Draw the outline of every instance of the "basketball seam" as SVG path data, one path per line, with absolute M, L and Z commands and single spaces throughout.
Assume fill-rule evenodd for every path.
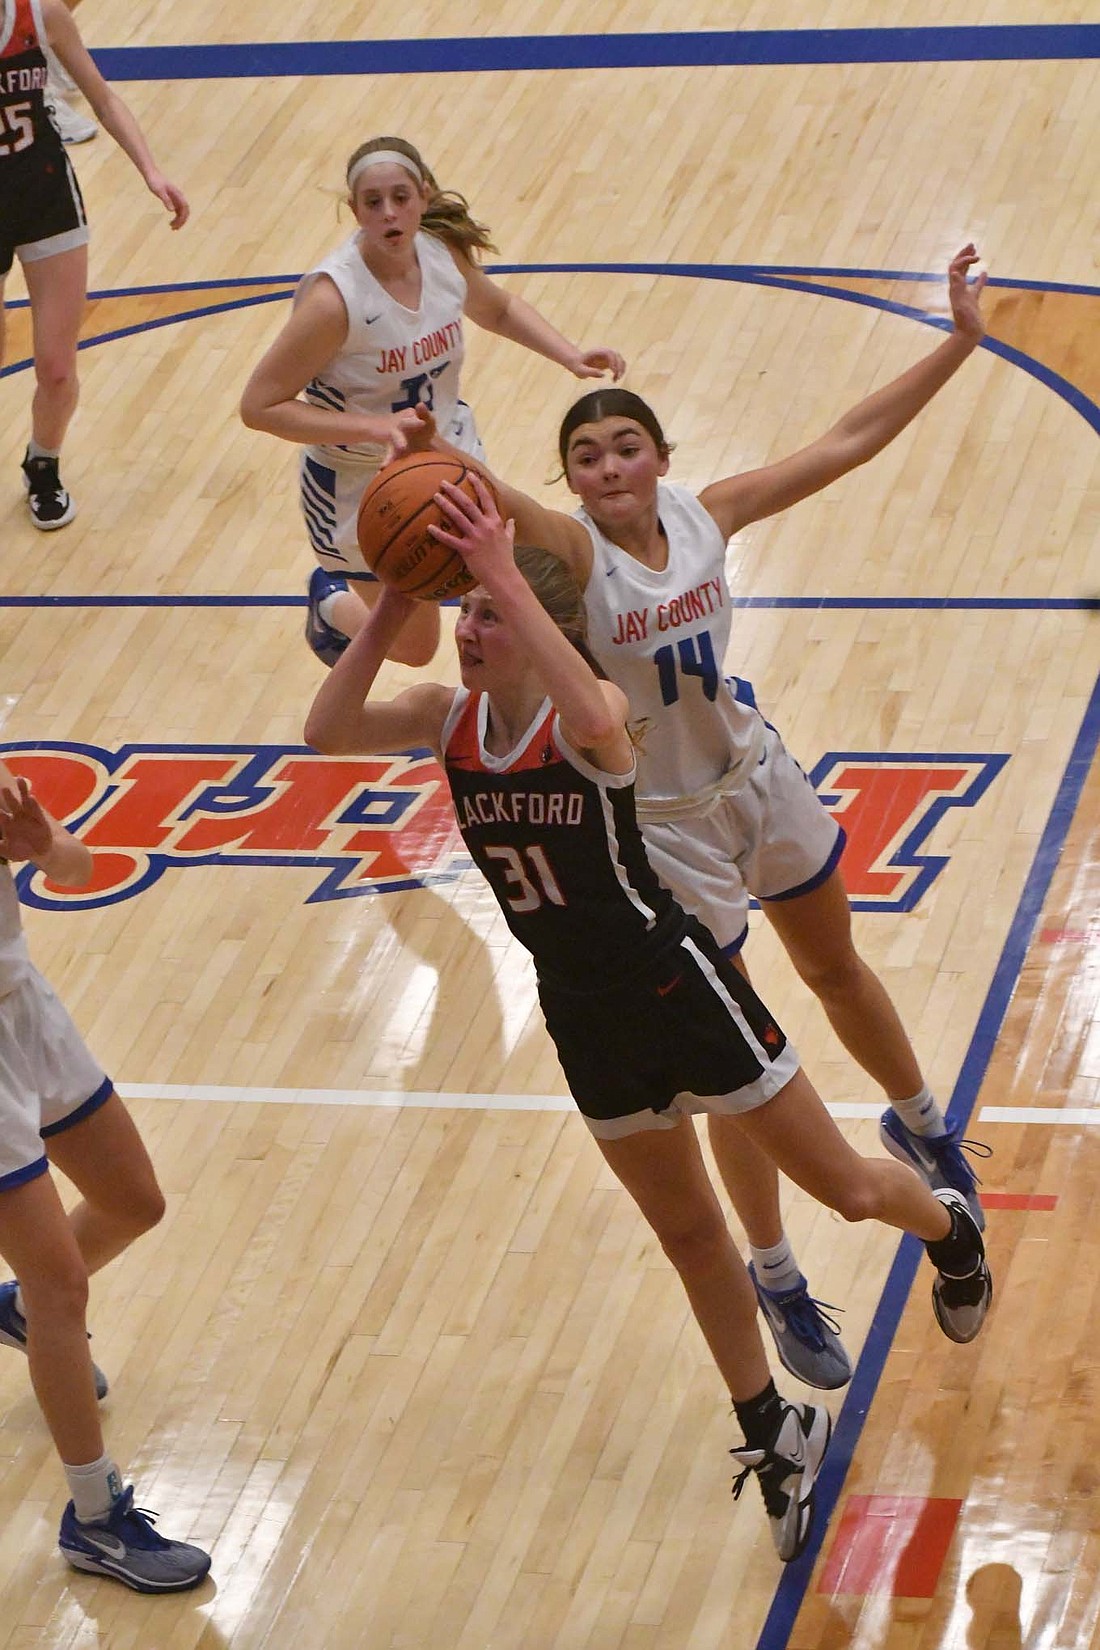
M 434 502 L 433 497 L 423 501 L 412 513 L 403 519 L 376 553 L 373 561 L 372 570 L 381 581 L 382 577 L 381 569 L 396 540 L 407 532 L 417 519 Z M 451 470 L 458 461 L 441 454 L 413 455 L 422 461 L 408 466 L 407 469 L 419 469 L 435 467 Z M 401 586 L 403 593 L 415 597 L 428 586 L 438 581 L 438 574 L 433 574 L 413 586 Z M 460 476 L 452 483 L 459 487 L 473 472 L 463 463 Z M 396 472 L 389 479 L 399 481 L 403 472 Z M 462 560 L 453 552 L 449 552 L 453 559 Z M 378 492 L 384 496 L 385 488 L 379 488 Z

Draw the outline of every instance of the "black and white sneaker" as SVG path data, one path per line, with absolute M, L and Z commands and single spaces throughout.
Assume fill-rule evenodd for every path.
M 945 1335 L 954 1342 L 964 1344 L 973 1340 L 981 1328 L 992 1300 L 993 1282 L 985 1257 L 982 1237 L 964 1196 L 953 1189 L 939 1189 L 933 1194 L 950 1212 L 953 1229 L 946 1239 L 924 1245 L 938 1273 L 933 1285 L 933 1307 L 938 1324 Z M 950 1246 L 951 1254 L 944 1255 L 944 1246 Z
M 786 1404 L 778 1431 L 768 1449 L 741 1447 L 729 1451 L 742 1468 L 732 1487 L 737 1499 L 750 1472 L 757 1473 L 777 1552 L 783 1562 L 790 1562 L 802 1553 L 810 1536 L 814 1505 L 814 1486 L 831 1436 L 831 1418 L 823 1406 Z
M 68 1502 L 62 1517 L 59 1535 L 60 1551 L 73 1568 L 94 1574 L 112 1577 L 140 1593 L 162 1593 L 186 1590 L 199 1585 L 210 1570 L 211 1558 L 205 1551 L 189 1544 L 164 1538 L 154 1528 L 152 1515 L 134 1506 L 132 1486 L 127 1486 L 114 1504 L 106 1521 L 82 1524 L 76 1517 L 73 1502 Z
M 62 528 L 75 518 L 76 505 L 60 481 L 58 459 L 48 457 L 30 457 L 29 448 L 22 462 L 23 479 L 28 496 L 28 504 L 32 522 L 36 528 L 46 531 Z

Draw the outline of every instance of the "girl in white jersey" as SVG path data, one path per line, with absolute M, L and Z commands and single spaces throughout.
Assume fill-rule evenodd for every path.
M 948 1338 L 965 1341 L 977 1335 L 992 1295 L 980 1237 L 963 1199 L 953 1190 L 934 1195 L 912 1172 L 886 1159 L 862 1159 L 842 1138 L 774 1019 L 701 923 L 686 914 L 652 873 L 635 818 L 636 753 L 626 728 L 626 696 L 592 668 L 585 644 L 585 615 L 576 583 L 545 549 L 516 549 L 485 488 L 474 503 L 453 487 L 438 496 L 453 525 L 446 537 L 479 583 L 463 599 L 455 632 L 461 687 L 419 682 L 391 701 L 375 700 L 370 690 L 411 600 L 389 589 L 317 693 L 304 732 L 310 744 L 330 754 L 374 753 L 427 745 L 444 765 L 459 828 L 515 935 L 534 957 L 541 1008 L 571 1092 L 609 1167 L 637 1203 L 676 1268 L 746 1433 L 746 1446 L 732 1451 L 744 1471 L 758 1473 L 780 1558 L 795 1559 L 809 1537 L 814 1480 L 830 1434 L 824 1406 L 787 1404 L 771 1382 L 756 1317 L 756 1299 L 702 1158 L 692 1116 L 702 1111 L 742 1128 L 808 1191 L 851 1220 L 877 1218 L 921 1236 L 941 1274 L 933 1288 L 936 1317 Z
M 890 1103 L 880 1126 L 884 1145 L 935 1186 L 961 1191 L 979 1224 L 984 1224 L 973 1175 L 924 1080 L 904 1028 L 882 984 L 853 947 L 848 899 L 838 866 L 845 839 L 778 736 L 755 709 L 746 685 L 724 675 L 732 612 L 725 577 L 725 545 L 740 528 L 795 504 L 872 457 L 900 433 L 976 348 L 984 334 L 979 302 L 984 276 L 967 284 L 977 253 L 968 245 L 952 260 L 947 277 L 955 331 L 916 366 L 854 408 L 819 440 L 783 461 L 711 484 L 699 495 L 664 482 L 671 452 L 652 409 L 624 390 L 599 390 L 581 399 L 563 420 L 559 446 L 564 473 L 582 505 L 573 518 L 547 509 L 494 478 L 504 510 L 515 518 L 521 539 L 544 544 L 567 562 L 585 593 L 592 651 L 611 679 L 627 690 L 639 753 L 638 810 L 649 855 L 661 878 L 732 954 L 744 943 L 749 895 L 756 895 L 806 984 L 818 995 L 841 1042 L 883 1089 Z M 833 1324 L 817 1310 L 782 1229 L 776 1171 L 728 1118 L 707 1121 L 717 1161 L 751 1243 L 753 1280 L 785 1366 L 814 1386 L 843 1385 L 851 1369 Z
M 353 152 L 346 169 L 348 200 L 359 226 L 346 242 L 302 279 L 288 323 L 248 380 L 240 407 L 244 423 L 305 447 L 300 464 L 301 504 L 318 569 L 311 579 L 307 641 L 329 665 L 364 621 L 375 587 L 358 547 L 355 522 L 362 493 L 386 455 L 403 452 L 409 431 L 419 429 L 416 408 L 429 408 L 446 440 L 472 456 L 484 456 L 470 409 L 459 397 L 465 317 L 564 366 L 579 378 L 621 377 L 625 362 L 614 350 L 600 347 L 586 351 L 568 341 L 522 299 L 499 288 L 478 266 L 479 254 L 494 249 L 487 228 L 473 220 L 462 197 L 442 192 L 416 149 L 404 139 L 387 135 L 370 139 Z M 407 664 L 428 663 L 439 641 L 439 613 L 433 604 L 422 604 L 410 615 L 392 656 Z
M 82 887 L 93 875 L 91 851 L 41 808 L 27 785 L 0 762 L 0 1254 L 20 1280 L 0 1284 L 0 1343 L 27 1354 L 34 1391 L 63 1465 L 71 1497 L 62 1517 L 58 1545 L 73 1568 L 120 1580 L 138 1592 L 182 1591 L 203 1581 L 211 1558 L 199 1548 L 162 1537 L 139 1508 L 105 1447 L 96 1401 L 108 1388 L 90 1360 L 85 1321 L 88 1278 L 161 1218 L 165 1206 L 153 1168 L 133 1122 L 57 997 L 30 960 L 21 927 L 19 898 L 8 863 L 28 860 L 62 887 Z M 83 1195 L 71 1215 L 65 1212 L 50 1171 L 58 1167 Z

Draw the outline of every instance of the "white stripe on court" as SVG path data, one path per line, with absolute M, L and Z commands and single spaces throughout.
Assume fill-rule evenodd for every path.
M 206 1085 L 118 1084 L 117 1091 L 123 1099 L 182 1100 L 224 1103 L 298 1105 L 335 1105 L 383 1109 L 479 1109 L 503 1111 L 566 1112 L 575 1108 L 569 1095 L 387 1091 Z M 983 1124 L 1003 1123 L 1084 1126 L 1100 1126 L 1100 1108 L 1078 1107 L 1049 1108 L 988 1106 L 981 1109 L 977 1121 Z M 877 1120 L 883 1109 L 882 1103 L 835 1102 L 827 1104 L 828 1113 L 837 1120 Z
M 1054 1107 L 1050 1108 L 989 1106 L 982 1108 L 979 1117 L 980 1123 L 1003 1123 L 1090 1126 L 1100 1126 L 1100 1107 Z

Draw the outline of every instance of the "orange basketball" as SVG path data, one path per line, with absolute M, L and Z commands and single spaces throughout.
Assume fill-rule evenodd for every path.
M 433 499 L 444 480 L 452 483 L 473 498 L 472 472 L 462 461 L 437 452 L 406 454 L 381 470 L 367 487 L 359 506 L 357 532 L 359 545 L 366 564 L 381 581 L 423 601 L 440 602 L 469 590 L 476 583 L 458 554 L 437 542 L 428 531 L 430 525 L 451 527 Z

